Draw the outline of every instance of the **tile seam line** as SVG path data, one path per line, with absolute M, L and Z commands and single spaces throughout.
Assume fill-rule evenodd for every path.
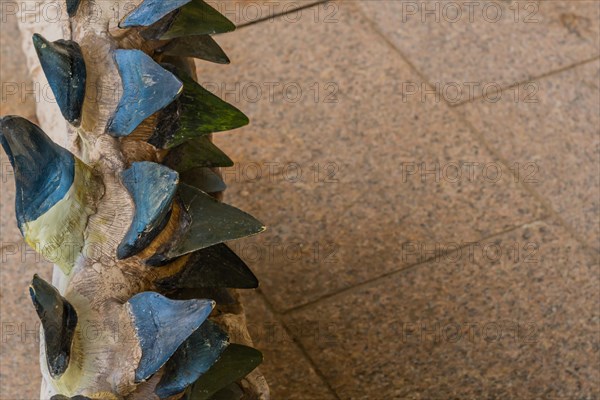
M 598 250 L 594 249 L 575 228 L 562 217 L 559 212 L 554 209 L 549 199 L 543 196 L 529 184 L 520 180 L 513 170 L 511 174 L 517 180 L 517 184 L 530 194 L 533 198 L 539 202 L 544 211 L 552 217 L 583 247 L 583 251 L 589 255 L 597 256 Z M 457 118 L 464 123 L 471 132 L 487 150 L 491 152 L 505 167 L 511 165 L 508 159 L 505 158 L 491 146 L 480 131 L 474 127 L 464 114 L 455 107 L 453 111 L 457 114 Z
M 257 291 L 264 301 L 267 308 L 272 314 L 276 320 L 278 322 L 282 325 L 286 333 L 292 338 L 294 345 L 296 345 L 302 354 L 316 374 L 325 385 L 330 393 L 331 393 L 336 400 L 341 400 L 341 398 L 331 384 L 327 378 L 310 355 L 300 340 L 292 332 L 282 317 L 282 314 L 277 311 L 262 290 L 259 288 Z
M 332 0 L 317 0 L 319 1 L 312 2 L 304 5 L 300 7 L 291 9 L 287 11 L 278 13 L 251 21 L 243 23 L 236 27 L 236 30 L 238 30 L 271 20 L 278 19 L 284 16 L 289 14 L 307 9 L 323 4 L 327 3 Z
M 462 251 L 470 245 L 470 242 L 455 249 L 442 252 L 440 255 L 430 257 L 426 259 L 394 270 L 364 281 L 351 286 L 346 287 L 319 297 L 306 303 L 301 304 L 279 312 L 275 311 L 280 315 L 285 316 L 302 311 L 307 308 L 323 302 L 329 301 L 359 289 L 368 288 L 379 283 L 384 280 L 390 278 L 391 276 L 404 274 L 410 271 L 424 266 L 432 261 L 437 257 L 443 257 L 458 251 Z M 543 215 L 526 222 L 518 225 L 512 226 L 504 230 L 489 235 L 477 240 L 479 242 L 499 237 L 518 230 L 526 226 L 545 221 L 552 217 L 549 215 Z
M 550 202 L 531 187 L 525 183 L 518 179 L 516 187 L 521 187 L 535 199 L 539 202 L 544 211 L 556 219 L 565 230 L 574 237 L 577 242 L 590 254 L 597 254 L 598 252 L 589 245 L 559 214 L 559 213 L 552 208 Z M 507 159 L 501 156 L 487 141 L 479 131 L 467 119 L 465 115 L 460 111 L 458 107 L 453 107 L 444 98 L 444 102 L 453 113 L 457 116 L 458 120 L 464 123 L 471 132 L 472 135 L 505 167 L 510 166 Z M 373 20 L 360 9 L 357 10 L 367 22 L 372 30 L 392 49 L 398 54 L 401 58 L 429 87 L 435 91 L 435 88 L 431 86 L 430 81 L 426 74 L 420 71 L 406 56 L 400 49 L 396 46 L 378 29 Z M 513 171 L 512 175 L 517 178 Z
M 570 64 L 566 66 L 553 70 L 547 72 L 536 76 L 530 76 L 525 79 L 503 87 L 500 87 L 499 91 L 494 93 L 499 93 L 501 94 L 508 90 L 513 89 L 522 85 L 528 83 L 544 79 L 548 77 L 562 73 L 574 68 L 576 68 L 595 61 L 600 59 L 600 53 L 590 58 Z M 457 108 L 474 102 L 483 98 L 483 95 L 479 95 L 471 99 L 462 101 L 457 103 L 452 103 L 445 100 L 451 108 Z M 431 85 L 428 81 L 428 84 L 431 88 Z M 441 93 L 437 92 L 439 93 L 441 97 Z

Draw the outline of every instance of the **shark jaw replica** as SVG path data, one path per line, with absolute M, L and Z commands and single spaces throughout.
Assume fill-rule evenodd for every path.
M 108 2 L 95 3 L 104 11 L 93 21 L 86 0 L 66 0 L 71 33 L 69 38 L 51 41 L 36 32 L 31 41 L 56 100 L 57 110 L 68 124 L 67 131 L 75 138 L 70 151 L 54 142 L 40 127 L 18 116 L 0 118 L 0 142 L 14 169 L 16 192 L 15 208 L 17 224 L 27 244 L 56 265 L 52 284 L 34 275 L 28 292 L 41 322 L 40 361 L 43 378 L 42 399 L 208 399 L 226 394 L 233 398 L 269 398 L 266 382 L 256 369 L 262 360 L 262 353 L 252 348 L 236 289 L 257 288 L 258 280 L 242 260 L 225 243 L 262 232 L 266 227 L 247 213 L 218 201 L 225 186 L 217 168 L 231 166 L 233 162 L 211 142 L 211 134 L 246 126 L 248 117 L 198 84 L 187 56 L 218 63 L 230 62 L 210 34 L 233 31 L 234 25 L 202 0 L 163 1 L 135 0 L 135 7 L 118 21 L 111 21 Z M 120 87 L 119 96 L 91 101 L 86 94 L 92 86 Z M 231 343 L 230 333 L 242 331 L 241 343 Z

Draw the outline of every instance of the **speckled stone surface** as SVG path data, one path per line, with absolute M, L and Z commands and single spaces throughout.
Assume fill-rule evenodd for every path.
M 28 293 L 28 286 L 34 273 L 38 273 L 45 279 L 51 279 L 51 266 L 30 250 L 23 240 L 16 224 L 14 209 L 15 188 L 12 168 L 4 152 L 0 150 L 0 325 L 0 398 L 8 400 L 30 400 L 39 398 L 39 387 L 41 380 L 38 358 L 39 350 L 39 321 Z M 20 39 L 15 17 L 8 17 L 0 22 L 0 81 L 2 85 L 2 97 L 0 101 L 0 115 L 17 114 L 35 121 L 35 100 L 33 95 L 27 95 L 23 90 L 32 88 L 25 65 L 25 58 L 20 49 Z
M 537 81 L 530 89 L 521 86 L 519 102 L 511 95 L 504 96 L 500 101 L 494 103 L 479 101 L 462 106 L 467 118 L 494 148 L 513 165 L 521 165 L 521 173 L 531 186 L 548 200 L 554 210 L 558 212 L 590 246 L 600 250 L 600 184 L 598 173 L 600 154 L 600 62 L 595 61 Z M 533 93 L 534 87 L 536 91 L 530 102 L 524 102 L 523 93 Z
M 439 84 L 442 91 L 456 83 L 464 90 L 464 99 L 468 97 L 466 82 L 480 83 L 479 92 L 485 84 L 498 84 L 503 87 L 600 55 L 600 3 L 596 1 L 479 1 L 475 2 L 382 0 L 355 2 L 371 20 L 376 21 L 377 29 L 398 47 L 433 84 Z M 449 93 L 448 98 L 454 98 L 455 93 Z
M 597 398 L 600 394 L 598 384 L 600 377 L 598 347 L 599 311 L 597 306 L 599 277 L 598 261 L 590 255 L 560 227 L 544 222 L 538 222 L 489 240 L 503 250 L 497 253 L 481 250 L 459 252 L 412 269 L 401 272 L 288 315 L 290 325 L 322 325 L 327 336 L 306 335 L 299 338 L 342 399 L 421 399 L 484 398 L 528 399 L 537 398 Z M 521 252 L 513 250 L 529 244 L 537 246 Z
M 248 328 L 253 338 L 254 346 L 263 351 L 264 361 L 260 368 L 269 383 L 272 399 L 301 400 L 309 399 L 332 400 L 336 397 L 317 374 L 296 343 L 283 326 L 270 311 L 262 297 L 256 291 L 240 291 L 247 316 Z M 303 327 L 307 330 L 314 327 Z
M 305 93 L 305 98 L 295 103 L 279 98 L 250 102 L 242 90 L 236 103 L 254 121 L 249 127 L 215 137 L 219 144 L 244 166 L 258 160 L 284 168 L 295 163 L 303 173 L 302 182 L 296 182 L 292 171 L 272 177 L 266 168 L 259 168 L 264 175 L 223 172 L 231 187 L 225 199 L 251 212 L 270 227 L 268 232 L 243 243 L 241 248 L 257 248 L 266 256 L 250 262 L 259 275 L 264 292 L 278 310 L 286 310 L 427 258 L 404 257 L 400 248 L 412 244 L 418 247 L 430 240 L 457 243 L 476 240 L 537 219 L 542 215 L 539 205 L 478 142 L 475 136 L 449 106 L 431 96 L 424 103 L 417 97 L 403 98 L 399 80 L 419 79 L 408 66 L 370 27 L 359 11 L 350 4 L 338 4 L 337 23 L 317 23 L 306 19 L 292 25 L 285 20 L 243 29 L 222 38 L 237 62 L 224 68 L 201 63 L 200 81 L 215 82 L 220 79 L 225 86 L 242 88 L 254 83 L 279 82 L 281 87 L 295 83 L 305 89 L 316 83 L 334 82 L 338 89 L 337 103 L 316 102 Z M 457 173 L 455 166 L 473 162 L 472 177 L 463 165 Z M 323 38 L 342 38 L 333 45 L 323 46 Z M 320 175 L 315 176 L 314 165 L 320 166 Z M 236 77 L 223 82 L 223 77 Z
M 0 7 L 0 18 L 2 22 L 0 25 L 0 57 L 2 61 L 0 64 L 0 80 L 1 84 L 0 109 L 0 115 L 19 114 L 30 119 L 35 116 L 35 108 L 36 96 L 39 96 L 40 92 L 32 90 L 34 87 L 28 74 L 27 68 L 22 66 L 26 65 L 26 60 L 20 46 L 21 42 L 20 33 L 18 29 L 16 16 L 9 14 L 3 14 L 4 7 Z

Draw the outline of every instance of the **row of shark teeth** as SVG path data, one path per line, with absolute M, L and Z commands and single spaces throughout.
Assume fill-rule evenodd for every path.
M 193 140 L 190 146 L 197 149 L 199 143 L 212 152 L 216 158 L 215 162 L 200 166 L 229 166 L 232 162 L 215 146 L 199 139 L 211 133 L 232 130 L 248 124 L 249 120 L 242 112 L 205 89 L 184 72 L 171 65 L 159 65 L 150 56 L 139 50 L 119 50 L 115 50 L 115 60 L 121 77 L 123 92 L 116 110 L 108 123 L 107 132 L 116 137 L 128 136 L 146 119 L 156 113 L 158 122 L 151 136 L 147 138 L 148 142 L 158 148 L 170 149 Z M 75 42 L 62 40 L 50 42 L 37 34 L 32 38 L 42 66 L 62 114 L 72 125 L 79 126 L 85 94 L 86 71 L 84 60 L 80 48 Z M 170 54 L 168 44 L 165 48 L 165 54 Z
M 263 360 L 262 354 L 254 348 L 234 343 L 229 344 L 224 333 L 208 320 L 184 342 L 172 357 L 173 362 L 169 361 L 165 366 L 165 374 L 157 386 L 155 393 L 161 399 L 167 399 L 171 394 L 176 395 L 184 392 L 180 400 L 240 399 L 244 394 L 235 382 L 243 378 L 256 368 Z M 88 397 L 80 395 L 69 397 L 61 395 L 54 395 L 50 400 L 93 400 Z M 190 372 L 185 374 L 177 373 L 183 369 Z M 181 368 L 172 369 L 174 364 Z
M 229 241 L 256 234 L 266 229 L 262 223 L 243 211 L 216 200 L 206 192 L 219 191 L 220 177 L 212 172 L 199 186 L 206 185 L 203 189 L 179 182 L 179 173 L 164 165 L 146 161 L 133 163 L 131 167 L 121 173 L 121 181 L 133 200 L 135 211 L 129 228 L 117 249 L 117 258 L 122 259 L 130 257 L 145 249 L 161 232 L 170 216 L 174 201 L 181 207 L 180 230 L 154 254 L 146 260 L 148 265 L 163 265 L 179 257 Z M 8 116 L 0 119 L 0 141 L 13 167 L 17 187 L 16 210 L 18 224 L 27 242 L 38 246 L 42 243 L 59 242 L 66 234 L 83 236 L 85 225 L 75 225 L 72 221 L 86 220 L 93 211 L 93 205 L 80 204 L 85 198 L 72 195 L 90 190 L 90 184 L 96 179 L 91 168 L 65 149 L 57 145 L 36 125 L 20 117 Z M 197 254 L 192 259 L 196 260 L 202 255 L 220 261 L 233 260 L 226 265 L 239 265 L 239 260 L 232 257 L 226 246 L 218 246 Z M 51 220 L 56 227 L 48 226 L 43 230 L 36 230 L 38 224 L 49 222 L 45 218 L 54 214 L 58 216 Z M 213 178 L 217 179 L 217 187 L 210 188 L 214 183 L 206 182 Z M 75 179 L 85 174 L 86 180 Z M 73 265 L 66 265 L 67 274 Z M 73 227 L 81 228 L 76 233 Z M 101 196 L 102 190 L 95 194 Z
M 240 111 L 206 90 L 180 69 L 178 60 L 160 64 L 140 50 L 116 49 L 113 56 L 124 88 L 117 107 L 107 124 L 106 133 L 118 138 L 127 137 L 152 115 L 158 121 L 147 141 L 158 149 L 167 149 L 162 165 L 152 162 L 133 162 L 121 175 L 122 182 L 135 204 L 133 219 L 115 254 L 117 260 L 137 256 L 149 267 L 161 271 L 153 283 L 157 292 L 139 292 L 122 305 L 134 328 L 141 355 L 135 370 L 135 382 L 143 383 L 162 370 L 154 391 L 161 400 L 181 394 L 187 400 L 208 399 L 215 395 L 239 395 L 240 389 L 234 383 L 250 373 L 262 360 L 262 353 L 249 347 L 230 343 L 227 334 L 208 318 L 216 302 L 198 297 L 204 293 L 226 305 L 237 302 L 225 288 L 256 288 L 259 282 L 248 267 L 224 242 L 262 232 L 264 225 L 243 211 L 219 202 L 210 195 L 226 188 L 223 179 L 210 168 L 231 166 L 234 162 L 209 140 L 211 133 L 238 128 L 248 123 L 248 118 Z M 26 241 L 36 249 L 75 243 L 75 254 L 68 259 L 54 260 L 67 276 L 84 244 L 86 225 L 104 191 L 102 179 L 92 168 L 52 141 L 40 128 L 23 118 L 8 116 L 0 120 L 0 141 L 14 169 L 17 189 L 16 210 L 18 225 Z M 228 57 L 210 35 L 235 30 L 235 25 L 202 0 L 145 0 L 119 23 L 120 29 L 138 28 L 142 37 L 155 41 L 155 54 L 167 62 L 170 57 L 192 57 L 223 64 L 229 63 Z M 80 46 L 75 41 L 63 40 L 51 42 L 36 33 L 33 43 L 62 115 L 76 128 L 81 124 L 86 85 L 86 66 Z M 69 367 L 78 320 L 77 309 L 51 285 L 35 275 L 30 288 L 31 297 L 42 323 L 46 361 L 50 375 L 58 380 Z M 155 243 L 172 219 L 177 226 L 172 237 Z M 80 0 L 66 0 L 68 14 L 72 17 L 78 13 Z M 65 396 L 57 393 L 52 400 L 98 398 L 94 395 Z
M 135 329 L 135 335 L 142 352 L 140 361 L 135 372 L 135 379 L 139 382 L 147 380 L 160 369 L 164 367 L 161 378 L 154 392 L 162 399 L 181 393 L 209 370 L 219 359 L 229 344 L 229 336 L 213 322 L 206 320 L 215 306 L 215 301 L 203 299 L 172 300 L 154 292 L 143 292 L 134 296 L 123 306 L 130 316 Z M 30 287 L 30 295 L 41 321 L 44 335 L 48 368 L 53 378 L 59 378 L 67 369 L 71 353 L 71 347 L 78 321 L 76 309 L 51 285 L 35 274 Z
M 117 49 L 114 56 L 121 78 L 123 92 L 115 112 L 108 123 L 107 130 L 110 135 L 117 137 L 129 136 L 145 119 L 158 112 L 159 122 L 148 142 L 159 148 L 172 148 L 185 142 L 211 133 L 235 129 L 245 125 L 249 122 L 247 117 L 236 108 L 225 102 L 195 82 L 190 76 L 170 65 L 161 66 L 145 53 L 139 50 L 129 50 Z M 82 53 L 78 44 L 72 41 L 60 40 L 53 42 L 48 41 L 40 35 L 34 34 L 33 41 L 41 64 L 64 118 L 76 127 L 80 124 L 86 86 L 86 68 Z M 187 38 L 195 45 L 189 47 L 186 41 L 178 42 L 172 41 L 158 50 L 166 55 L 181 55 L 183 47 L 199 51 L 207 48 L 215 50 L 216 42 L 212 47 L 210 35 Z M 225 62 L 219 51 L 204 52 L 203 57 L 216 59 Z

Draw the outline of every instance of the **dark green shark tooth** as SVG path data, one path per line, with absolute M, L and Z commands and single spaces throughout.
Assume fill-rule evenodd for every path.
M 245 394 L 237 383 L 233 383 L 218 391 L 218 392 L 211 396 L 210 400 L 241 400 Z
M 234 165 L 233 161 L 221 150 L 215 145 L 211 141 L 209 136 L 202 136 L 188 141 L 170 150 L 163 162 L 166 165 L 180 173 L 199 167 L 207 167 L 211 168 L 218 167 L 230 167 Z
M 226 185 L 221 177 L 210 169 L 211 168 L 199 167 L 185 172 L 180 175 L 181 179 L 181 182 L 197 188 L 209 194 L 216 193 L 226 190 Z
M 155 393 L 160 399 L 164 399 L 182 392 L 190 385 L 192 384 L 216 362 L 229 344 L 229 339 L 227 334 L 214 323 L 210 321 L 205 321 L 177 350 L 165 365 L 164 371 L 160 381 L 156 386 Z
M 134 162 L 130 168 L 124 171 L 121 175 L 123 183 L 134 200 L 135 212 L 130 228 L 117 248 L 117 258 L 123 259 L 136 254 L 148 246 L 153 239 L 158 235 L 168 220 L 173 200 L 178 184 L 178 173 L 165 166 L 151 162 Z
M 258 288 L 258 280 L 243 260 L 232 251 L 226 244 L 221 243 L 197 251 L 192 254 L 181 271 L 173 276 L 164 278 L 156 283 L 163 290 L 211 287 L 244 288 Z
M 177 38 L 170 41 L 162 47 L 156 50 L 159 53 L 172 56 L 185 57 L 191 57 L 221 64 L 229 64 L 230 60 L 222 49 L 210 35 L 197 35 L 195 36 L 190 36 Z
M 186 36 L 222 33 L 229 32 L 235 30 L 235 25 L 224 16 L 205 2 L 201 0 L 193 0 L 180 9 L 169 26 L 168 30 L 160 36 L 160 40 L 166 40 Z
M 189 400 L 207 400 L 222 389 L 226 387 L 249 374 L 253 370 L 261 363 L 263 358 L 261 352 L 253 348 L 247 346 L 231 343 L 225 350 L 218 361 L 204 374 L 193 384 L 189 391 Z
M 122 81 L 123 93 L 116 110 L 108 125 L 108 133 L 116 137 L 127 136 L 146 118 L 169 105 L 181 92 L 183 86 L 180 80 L 156 63 L 146 54 L 139 50 L 127 50 L 117 49 L 115 53 L 115 58 Z
M 33 35 L 33 43 L 43 70 L 56 99 L 58 105 L 62 114 L 67 121 L 74 125 L 79 125 L 81 117 L 82 108 L 85 97 L 86 81 L 86 68 L 81 49 L 75 41 L 59 40 L 52 42 L 48 41 L 37 33 Z
M 63 199 L 73 184 L 75 171 L 75 159 L 71 153 L 53 142 L 38 126 L 23 118 L 15 116 L 7 116 L 0 119 L 0 141 L 14 169 L 16 188 L 15 206 L 18 225 L 24 236 L 24 224 L 35 220 L 45 213 L 57 203 Z
M 76 13 L 79 6 L 81 0 L 66 0 L 67 10 L 68 15 L 71 17 L 73 17 Z
M 134 296 L 127 302 L 142 352 L 141 360 L 135 371 L 135 381 L 140 382 L 147 379 L 162 367 L 178 348 L 208 317 L 215 305 L 214 301 L 202 299 L 184 300 L 171 300 L 155 292 L 143 292 Z
M 169 28 L 179 11 L 175 11 L 168 14 L 163 18 L 159 21 L 152 25 L 140 31 L 140 35 L 144 40 L 151 41 L 160 40 L 161 35 L 165 33 Z
M 69 364 L 71 351 L 71 347 L 77 322 L 77 314 L 74 308 L 65 298 L 61 296 L 57 289 L 42 279 L 36 274 L 33 279 L 29 289 L 31 298 L 42 324 L 44 334 L 46 358 L 49 373 L 53 378 L 57 378 L 65 372 Z
M 181 300 L 185 300 L 201 298 L 208 298 L 213 300 L 219 305 L 220 309 L 226 306 L 230 306 L 234 307 L 239 305 L 238 299 L 234 298 L 227 288 L 217 287 L 202 287 L 198 288 L 186 288 L 168 291 L 168 297 L 174 299 Z
M 178 190 L 179 196 L 185 210 L 188 214 L 191 221 L 187 229 L 172 243 L 166 244 L 167 248 L 160 249 L 152 259 L 167 260 L 173 259 L 179 256 L 217 244 L 252 235 L 262 232 L 265 228 L 263 224 L 248 214 L 234 207 L 221 203 L 201 190 L 185 184 L 180 184 Z
M 73 397 L 69 397 L 62 395 L 53 395 L 50 400 L 93 400 L 90 398 L 85 396 L 79 395 Z
M 235 129 L 246 125 L 249 121 L 248 117 L 235 107 L 222 100 L 195 82 L 187 73 L 165 64 L 164 67 L 174 73 L 183 83 L 183 91 L 180 97 L 170 106 L 159 113 L 157 125 L 153 134 L 147 142 L 159 148 L 171 148 L 195 138 L 215 132 L 225 131 Z
M 141 4 L 125 17 L 119 24 L 119 28 L 127 28 L 143 26 L 149 26 L 157 22 L 168 14 L 190 2 L 192 0 L 171 0 L 167 1 L 163 0 L 144 0 Z

